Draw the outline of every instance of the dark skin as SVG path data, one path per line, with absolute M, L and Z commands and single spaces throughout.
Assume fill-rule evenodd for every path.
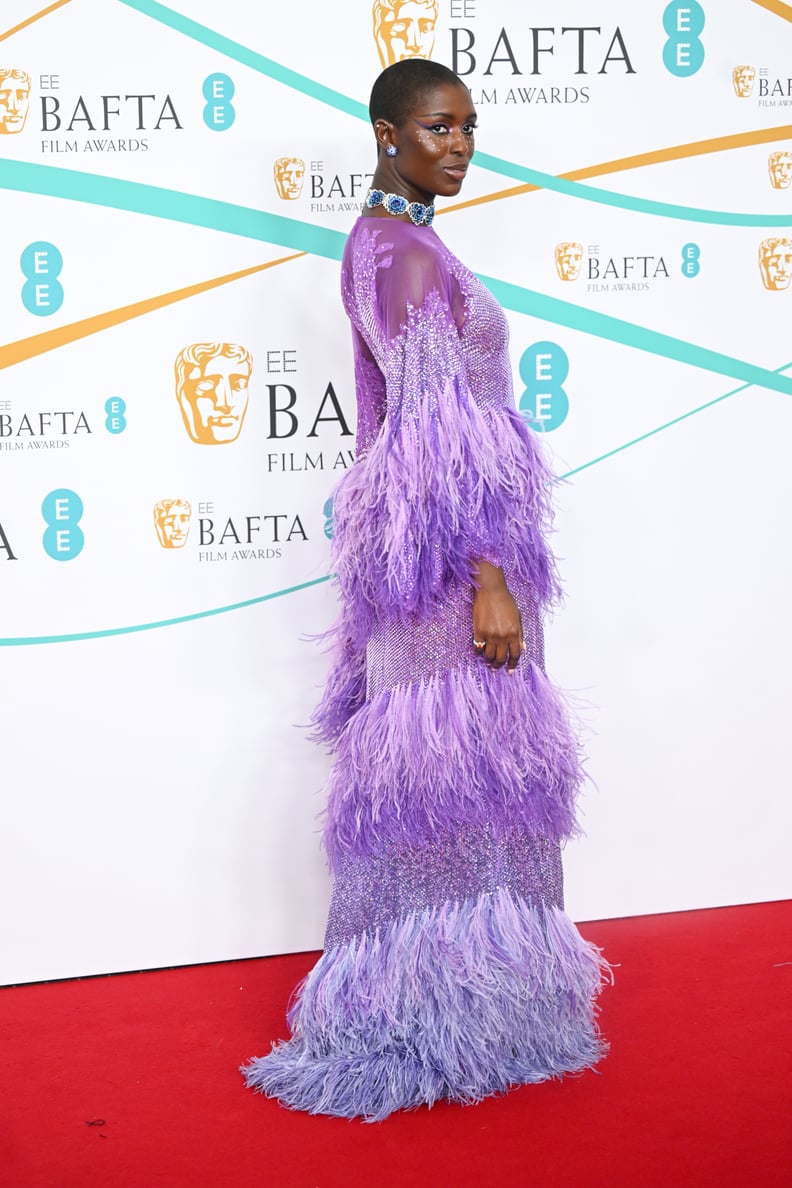
M 397 193 L 412 202 L 430 204 L 437 196 L 454 197 L 459 193 L 474 152 L 475 111 L 469 91 L 462 83 L 437 85 L 417 96 L 416 104 L 400 127 L 381 119 L 373 125 L 378 145 L 378 161 L 372 184 L 387 193 Z M 525 648 L 519 609 L 508 588 L 502 569 L 482 559 L 475 559 L 471 565 L 475 585 L 472 619 L 472 639 L 486 643 L 481 657 L 493 669 L 506 668 L 507 672 L 513 673 Z M 365 217 L 408 220 L 408 215 L 394 216 L 378 207 L 362 211 Z M 388 145 L 397 148 L 396 156 L 387 156 Z

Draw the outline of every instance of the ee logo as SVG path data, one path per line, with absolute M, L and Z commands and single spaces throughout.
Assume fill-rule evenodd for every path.
M 519 366 L 520 375 L 526 386 L 520 398 L 519 408 L 530 428 L 538 432 L 548 432 L 559 428 L 566 418 L 569 410 L 569 401 L 563 386 L 569 371 L 568 357 L 560 346 L 552 342 L 542 341 L 531 345 L 523 354 Z
M 700 249 L 698 245 L 692 242 L 684 245 L 681 251 L 682 259 L 682 264 L 681 268 L 683 276 L 690 278 L 696 277 L 700 271 Z
M 68 561 L 74 559 L 82 550 L 84 543 L 84 535 L 79 525 L 83 512 L 83 502 L 76 493 L 68 489 L 56 489 L 46 496 L 42 505 L 42 514 L 47 526 L 43 536 L 43 545 L 46 553 L 53 559 L 60 561 Z
M 203 111 L 203 117 L 205 124 L 213 131 L 224 131 L 230 128 L 234 122 L 236 113 L 231 101 L 236 91 L 233 82 L 229 76 L 223 73 L 216 73 L 208 76 L 203 83 L 202 92 L 206 102 Z
M 332 540 L 333 534 L 333 499 L 331 496 L 325 503 L 323 507 L 324 523 L 324 535 L 330 540 Z
M 678 77 L 687 77 L 696 73 L 702 66 L 704 59 L 704 48 L 699 38 L 705 23 L 704 10 L 696 0 L 673 0 L 667 5 L 663 15 L 663 26 L 668 37 L 663 49 L 663 61 L 668 71 Z
M 120 398 L 110 398 L 105 403 L 104 407 L 106 414 L 105 426 L 108 432 L 112 434 L 120 434 L 126 429 L 127 425 L 125 418 L 126 405 L 124 400 Z
M 62 255 L 54 245 L 45 241 L 37 241 L 28 245 L 22 253 L 20 262 L 22 271 L 26 279 L 22 289 L 22 301 L 26 309 L 31 313 L 38 316 L 48 316 L 58 312 L 65 296 L 58 277 L 63 267 Z

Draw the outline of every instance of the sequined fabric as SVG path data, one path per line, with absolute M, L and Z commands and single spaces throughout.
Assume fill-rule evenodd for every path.
M 357 460 L 334 492 L 333 560 L 340 603 L 331 670 L 315 720 L 316 734 L 334 751 L 323 840 L 334 879 L 324 954 L 297 990 L 289 1015 L 291 1037 L 243 1069 L 248 1084 L 298 1110 L 370 1119 L 443 1098 L 464 1102 L 592 1065 L 603 1053 L 592 1004 L 607 968 L 564 914 L 561 846 L 575 831 L 574 801 L 582 779 L 578 745 L 561 698 L 544 671 L 542 612 L 559 593 L 548 543 L 550 478 L 537 439 L 514 408 L 506 319 L 494 299 L 430 229 L 386 218 L 362 217 L 349 236 L 342 268 L 342 297 L 352 325 L 358 407 Z M 513 674 L 490 670 L 472 648 L 473 577 L 480 559 L 501 566 L 520 610 L 527 649 Z
M 472 647 L 472 625 L 473 587 L 469 584 L 454 583 L 449 589 L 442 605 L 429 617 L 408 616 L 401 621 L 380 627 L 374 632 L 366 651 L 367 695 L 369 699 L 395 685 L 424 680 L 449 668 L 464 669 L 479 674 L 484 666 Z M 511 575 L 506 569 L 507 583 L 520 609 L 526 646 L 523 663 L 533 662 L 543 669 L 544 663 L 543 631 L 535 597 L 529 586 Z M 523 667 L 510 679 L 521 679 L 526 672 Z
M 542 837 L 529 837 L 516 828 L 500 836 L 491 829 L 477 830 L 463 829 L 426 847 L 417 846 L 385 851 L 373 858 L 351 859 L 336 869 L 335 888 L 325 938 L 325 950 L 344 943 L 365 932 L 376 933 L 398 919 L 445 902 L 456 904 L 506 888 L 528 904 L 563 908 L 563 887 L 560 848 Z
M 443 246 L 433 229 L 361 218 L 350 236 L 342 271 L 344 302 L 352 323 L 359 416 L 358 462 L 345 476 L 335 492 L 335 564 L 348 630 L 360 647 L 368 643 L 376 626 L 402 621 L 412 614 L 424 619 L 443 605 L 454 582 L 470 585 L 474 561 L 480 558 L 501 566 L 541 606 L 553 601 L 558 592 L 553 559 L 547 544 L 551 481 L 539 443 L 513 405 L 507 321 L 491 295 Z
M 360 747 L 340 746 L 330 799 L 328 837 L 335 882 L 327 943 L 376 926 L 412 907 L 440 905 L 453 885 L 457 898 L 501 886 L 517 894 L 560 906 L 562 898 L 559 840 L 567 828 L 553 830 L 553 838 L 529 835 L 516 807 L 510 824 L 499 787 L 490 790 L 500 808 L 483 830 L 479 804 L 475 828 L 458 828 L 465 811 L 449 803 L 418 809 L 413 780 L 404 777 L 411 760 L 393 752 L 428 745 L 423 722 L 400 721 L 411 712 L 408 690 L 415 690 L 414 714 L 425 714 L 432 679 L 456 671 L 462 681 L 513 682 L 503 706 L 515 711 L 515 690 L 531 682 L 531 666 L 545 667 L 540 603 L 554 592 L 545 540 L 547 476 L 531 435 L 514 413 L 507 321 L 496 300 L 430 229 L 387 220 L 360 219 L 350 235 L 342 270 L 342 297 L 352 325 L 358 407 L 358 471 L 364 474 L 352 497 L 337 501 L 340 534 L 349 533 L 336 553 L 340 572 L 349 558 L 369 553 L 389 564 L 402 609 L 383 615 L 372 581 L 358 568 L 347 583 L 351 605 L 364 594 L 373 613 L 355 615 L 355 628 L 364 620 L 365 709 L 375 717 L 381 701 L 385 718 L 399 717 L 400 740 L 378 733 L 383 747 L 377 770 L 375 740 L 363 773 Z M 437 473 L 442 434 L 460 433 L 455 463 L 475 476 L 464 489 L 469 499 L 449 506 L 468 556 L 463 578 L 446 570 L 430 532 L 426 544 L 415 544 L 419 529 L 403 532 L 401 554 L 394 557 L 393 540 L 379 541 L 353 521 L 360 509 L 378 498 L 365 473 L 379 450 L 389 474 L 380 518 L 397 523 L 411 515 L 421 522 L 432 482 L 454 488 L 452 473 Z M 526 651 L 514 675 L 490 674 L 472 647 L 473 586 L 469 567 L 479 557 L 501 565 L 521 613 Z M 412 854 L 416 863 L 434 868 L 425 836 L 444 815 L 455 822 L 453 837 L 438 830 L 435 854 L 443 877 L 416 878 L 423 895 L 395 900 L 389 891 L 394 864 L 404 874 Z M 578 777 L 575 743 L 567 737 L 559 746 L 567 754 L 542 756 L 548 779 L 562 786 L 561 799 L 571 800 Z M 465 778 L 465 763 L 477 764 L 472 735 L 482 730 L 470 717 L 470 755 L 461 755 L 458 722 L 446 741 L 448 766 Z M 423 579 L 439 587 L 439 595 L 413 612 L 404 608 Z M 397 857 L 387 851 L 393 843 L 393 802 L 403 795 L 402 830 Z M 408 443 L 401 451 L 384 448 L 385 435 L 396 426 Z M 353 835 L 353 821 L 366 826 L 366 847 L 337 841 Z M 374 913 L 362 885 L 383 887 L 383 899 Z M 385 851 L 373 857 L 379 813 Z M 524 753 L 514 744 L 515 769 L 528 771 Z M 526 692 L 523 714 L 536 718 L 537 704 Z M 477 487 L 474 480 L 489 464 L 495 477 Z M 500 855 L 485 875 L 480 864 L 485 854 Z M 497 514 L 512 528 L 505 548 Z M 532 854 L 555 855 L 549 865 L 533 863 Z M 500 847 L 506 846 L 515 861 L 504 863 Z M 437 709 L 437 731 L 442 731 L 442 709 Z M 529 735 L 543 723 L 526 723 Z M 381 795 L 390 780 L 392 795 Z M 543 888 L 543 871 L 552 872 Z
M 392 356 L 414 335 L 420 307 L 427 292 L 437 291 L 438 279 L 443 291 L 438 293 L 448 314 L 442 331 L 432 328 L 402 375 L 401 405 L 404 409 L 422 388 L 426 370 L 432 368 L 432 359 L 447 359 L 447 350 L 438 351 L 434 336 L 444 332 L 450 338 L 452 355 L 459 351 L 466 380 L 479 406 L 502 408 L 513 406 L 511 367 L 508 351 L 508 325 L 500 305 L 475 276 L 445 247 L 433 228 L 416 228 L 404 223 L 364 218 L 352 231 L 342 273 L 342 298 L 353 328 L 356 356 L 375 360 L 383 377 L 393 368 Z M 371 400 L 377 402 L 377 386 L 358 388 L 358 409 L 369 426 Z M 404 278 L 404 259 L 409 254 L 412 260 L 408 266 L 417 276 Z M 370 443 L 368 432 L 360 445 L 363 452 Z M 421 252 L 416 262 L 415 247 Z M 383 305 L 388 308 L 383 321 Z M 417 307 L 410 299 L 418 298 Z

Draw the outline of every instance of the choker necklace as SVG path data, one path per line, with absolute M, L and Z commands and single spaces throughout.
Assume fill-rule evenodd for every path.
M 396 216 L 406 213 L 413 224 L 431 226 L 435 212 L 434 202 L 428 205 L 416 202 L 410 202 L 402 196 L 394 194 L 386 194 L 382 189 L 370 188 L 367 193 L 364 204 L 369 209 L 382 206 L 389 214 Z

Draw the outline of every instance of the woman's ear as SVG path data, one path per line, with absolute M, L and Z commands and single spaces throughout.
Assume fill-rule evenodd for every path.
M 380 119 L 375 122 L 374 127 L 375 134 L 378 146 L 378 150 L 380 149 L 389 155 L 395 155 L 394 151 L 395 147 L 393 140 L 394 126 L 387 121 Z

